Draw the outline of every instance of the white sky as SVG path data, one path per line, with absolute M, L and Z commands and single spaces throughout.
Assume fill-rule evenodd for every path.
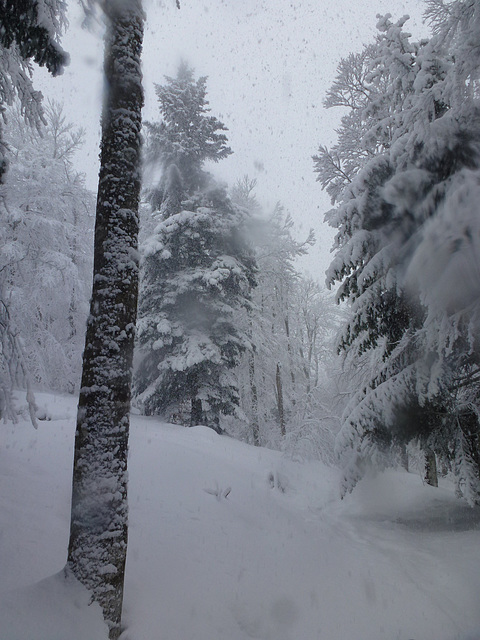
M 151 120 L 158 118 L 153 83 L 163 83 L 163 75 L 175 75 L 179 60 L 183 57 L 195 68 L 196 76 L 208 75 L 208 96 L 213 115 L 219 117 L 229 129 L 228 136 L 234 155 L 211 168 L 214 173 L 231 184 L 245 174 L 258 179 L 257 195 L 267 209 L 280 200 L 294 217 L 299 237 L 305 236 L 311 226 L 316 230 L 317 243 L 301 266 L 322 283 L 334 232 L 323 221 L 323 215 L 330 207 L 329 200 L 315 181 L 311 157 L 321 143 L 329 145 L 335 141 L 335 128 L 341 115 L 338 110 L 328 111 L 322 107 L 325 94 L 332 82 L 340 59 L 373 40 L 377 14 L 392 13 L 394 20 L 408 13 L 412 18 L 407 25 L 416 38 L 429 33 L 421 21 L 423 0 L 202 0 L 181 0 L 181 10 L 176 9 L 174 0 L 145 0 L 147 15 L 143 60 L 146 103 L 144 117 Z M 79 169 L 86 172 L 88 187 L 96 189 L 102 84 L 102 45 L 101 36 L 81 31 L 81 14 L 74 0 L 70 0 L 70 28 L 62 42 L 71 55 L 71 63 L 61 78 L 49 79 L 44 72 L 37 74 L 36 83 L 46 96 L 63 101 L 68 118 L 87 129 L 87 143 L 79 159 Z

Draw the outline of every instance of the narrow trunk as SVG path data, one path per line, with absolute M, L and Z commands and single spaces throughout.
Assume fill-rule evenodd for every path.
M 141 112 L 143 102 L 140 61 L 143 31 L 143 13 L 140 0 L 110 0 L 106 5 L 108 24 L 105 39 L 105 95 L 102 123 L 101 161 L 96 215 L 93 288 L 86 336 L 75 440 L 71 524 L 67 566 L 92 593 L 93 597 L 101 606 L 113 640 L 120 636 L 124 575 L 127 546 L 127 458 L 132 362 L 138 286 L 138 258 L 137 253 Z
M 255 381 L 255 366 L 254 353 L 252 349 L 248 355 L 249 378 L 251 398 L 252 422 L 252 428 L 253 442 L 255 446 L 260 446 L 259 430 L 258 407 L 258 393 Z
M 403 445 L 400 445 L 400 463 L 403 468 L 408 472 L 409 470 L 409 459 L 407 447 L 405 444 L 401 444 Z
M 3 140 L 3 123 L 0 119 L 0 187 L 4 181 L 4 176 L 7 170 L 8 163 L 6 154 L 7 150 L 7 147 Z M 0 197 L 4 197 L 1 193 Z
M 457 496 L 463 496 L 471 506 L 480 504 L 480 433 L 477 416 L 475 412 L 471 410 L 464 413 L 458 420 L 458 432 L 456 448 L 455 465 L 455 471 L 457 486 Z
M 193 397 L 191 403 L 191 413 L 190 426 L 194 426 L 202 424 L 202 402 L 199 398 Z
M 284 410 L 283 395 L 283 389 L 281 371 L 281 367 L 280 363 L 277 363 L 276 370 L 276 387 L 277 405 L 279 421 L 279 425 L 282 437 L 286 435 L 285 422 Z
M 434 487 L 438 487 L 438 481 L 436 459 L 434 451 L 431 449 L 425 449 L 425 479 L 426 483 Z
M 295 406 L 296 402 L 296 389 L 295 387 L 296 383 L 294 370 L 293 365 L 292 346 L 291 348 L 290 332 L 289 321 L 288 316 L 284 316 L 284 323 L 287 340 L 287 351 L 288 355 L 290 372 L 290 376 L 292 384 L 292 405 Z

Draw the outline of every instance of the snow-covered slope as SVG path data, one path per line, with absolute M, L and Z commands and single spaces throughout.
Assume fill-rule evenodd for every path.
M 124 614 L 126 629 L 123 640 L 461 640 L 480 640 L 480 510 L 473 510 L 454 498 L 452 487 L 429 488 L 414 474 L 391 472 L 364 480 L 343 502 L 338 499 L 337 471 L 313 462 L 295 463 L 276 452 L 251 447 L 202 427 L 190 429 L 160 423 L 154 419 L 132 416 L 130 455 L 130 527 Z M 74 581 L 63 576 L 68 536 L 70 487 L 76 400 L 44 395 L 39 399 L 51 421 L 41 421 L 37 432 L 27 421 L 16 425 L 0 425 L 0 640 L 106 640 L 107 633 L 97 605 L 88 606 L 88 594 Z

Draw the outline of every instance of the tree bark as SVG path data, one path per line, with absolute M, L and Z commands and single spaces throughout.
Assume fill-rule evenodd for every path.
M 140 63 L 144 17 L 140 0 L 110 0 L 106 3 L 107 29 L 105 40 L 105 91 L 102 123 L 101 161 L 96 214 L 93 288 L 86 336 L 75 442 L 70 539 L 67 566 L 92 593 L 92 597 L 100 604 L 109 627 L 111 640 L 118 638 L 120 631 L 125 563 L 127 547 L 127 458 L 132 365 L 138 289 L 138 206 L 140 186 L 141 109 L 143 104 L 142 78 Z
M 253 350 L 251 350 L 248 355 L 248 360 L 249 378 L 251 397 L 252 425 L 252 433 L 254 446 L 260 446 L 259 428 L 258 405 L 258 392 L 255 380 L 255 358 Z
M 407 447 L 403 442 L 400 446 L 400 451 L 399 449 L 400 457 L 400 463 L 403 468 L 408 472 L 409 470 L 409 459 Z
M 202 424 L 202 418 L 203 414 L 202 405 L 202 401 L 194 396 L 191 401 L 191 415 L 190 426 L 196 426 Z
M 434 487 L 438 487 L 438 481 L 436 459 L 434 451 L 431 449 L 425 449 L 425 479 L 426 483 Z
M 284 436 L 286 435 L 285 422 L 284 410 L 283 395 L 283 389 L 281 371 L 281 367 L 280 363 L 277 363 L 276 368 L 276 388 L 277 404 L 279 424 L 281 435 Z

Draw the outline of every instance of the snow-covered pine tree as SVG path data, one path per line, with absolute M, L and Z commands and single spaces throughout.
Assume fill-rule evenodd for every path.
M 4 154 L 5 147 L 2 138 L 2 120 L 5 116 L 5 105 L 12 105 L 15 97 L 19 98 L 23 115 L 28 122 L 37 126 L 43 122 L 41 101 L 43 94 L 34 90 L 31 79 L 32 73 L 32 59 L 41 66 L 45 66 L 53 76 L 60 74 L 68 61 L 68 57 L 59 44 L 60 37 L 66 25 L 66 3 L 62 0 L 0 0 L 0 185 L 6 168 L 6 160 Z
M 418 47 L 411 44 L 408 35 L 403 31 L 404 19 L 392 24 L 387 16 L 378 23 L 380 32 L 375 44 L 365 48 L 361 55 L 351 56 L 340 64 L 337 78 L 327 97 L 326 106 L 347 106 L 351 111 L 343 117 L 337 145 L 330 151 L 321 147 L 319 155 L 314 158 L 318 179 L 329 192 L 336 207 L 326 217 L 330 224 L 339 230 L 335 241 L 336 255 L 327 273 L 327 284 L 341 282 L 336 299 L 350 302 L 350 315 L 340 336 L 339 349 L 345 351 L 355 366 L 364 353 L 369 352 L 374 356 L 375 366 L 366 368 L 368 373 L 359 392 L 354 396 L 344 417 L 344 425 L 337 444 L 346 461 L 344 490 L 351 489 L 360 476 L 365 460 L 377 454 L 379 444 L 385 448 L 385 431 L 377 413 L 381 412 L 378 387 L 401 371 L 406 372 L 405 365 L 413 360 L 410 338 L 418 323 L 421 310 L 398 286 L 396 273 L 397 257 L 397 243 L 388 235 L 388 229 L 396 225 L 389 206 L 381 196 L 385 185 L 394 172 L 389 152 L 398 132 L 404 107 L 413 92 L 413 73 Z M 397 397 L 407 403 L 409 381 L 397 382 Z
M 66 20 L 65 16 L 66 4 L 63 0 L 17 0 L 13 2 L 6 0 L 0 0 L 0 45 L 6 49 L 16 46 L 22 60 L 32 59 L 41 66 L 45 66 L 52 75 L 60 74 L 68 61 L 68 56 L 58 43 L 59 36 L 65 25 Z
M 404 136 L 395 150 L 400 170 L 392 180 L 386 196 L 397 213 L 405 208 L 401 192 L 406 181 L 420 172 L 418 196 L 409 208 L 418 226 L 416 232 L 404 245 L 406 271 L 404 287 L 415 288 L 426 310 L 422 331 L 424 357 L 422 367 L 424 379 L 422 391 L 429 402 L 432 397 L 441 397 L 446 408 L 442 432 L 432 434 L 439 446 L 455 457 L 454 469 L 460 493 L 471 504 L 480 504 L 480 431 L 479 418 L 480 397 L 478 383 L 480 372 L 480 295 L 479 280 L 480 250 L 477 208 L 480 171 L 480 106 L 477 87 L 480 65 L 477 43 L 480 36 L 480 2 L 454 1 L 449 3 L 428 2 L 427 16 L 434 28 L 434 35 L 423 50 L 415 86 L 415 99 L 412 103 L 410 133 Z M 426 120 L 424 113 L 432 115 Z
M 66 23 L 65 14 L 66 4 L 61 0 L 0 0 L 0 201 L 6 204 L 2 185 L 7 168 L 7 148 L 4 140 L 5 108 L 13 104 L 15 97 L 19 99 L 23 116 L 27 122 L 38 127 L 43 123 L 42 94 L 34 90 L 31 79 L 33 69 L 31 62 L 32 57 L 39 65 L 45 65 L 53 75 L 60 74 L 69 57 L 60 47 L 59 40 Z M 12 385 L 29 385 L 28 374 L 20 340 L 16 328 L 12 326 L 6 293 L 1 286 L 0 291 L 1 320 L 0 325 L 0 370 L 2 374 L 2 389 L 3 399 L 0 403 L 0 413 L 14 418 L 15 413 L 11 391 Z M 34 423 L 35 402 L 31 392 L 26 392 L 31 416 Z
M 155 84 L 155 89 L 158 98 L 161 122 L 145 122 L 147 135 L 146 148 L 146 164 L 154 176 L 160 174 L 160 179 L 147 194 L 154 210 L 160 212 L 162 218 L 177 212 L 178 202 L 169 203 L 172 193 L 172 170 L 178 174 L 175 188 L 181 192 L 183 199 L 192 195 L 208 185 L 210 178 L 203 168 L 205 161 L 219 162 L 233 152 L 227 145 L 226 126 L 214 116 L 208 115 L 210 111 L 206 97 L 207 91 L 207 77 L 201 77 L 195 81 L 194 71 L 186 62 L 182 61 L 174 78 L 166 76 L 164 85 Z
M 347 186 L 334 194 L 337 208 L 329 219 L 338 227 L 337 254 L 330 268 L 329 280 L 342 282 L 338 296 L 351 302 L 353 314 L 342 335 L 341 347 L 359 356 L 368 350 L 377 362 L 347 411 L 338 447 L 348 458 L 344 489 L 349 491 L 358 479 L 365 462 L 394 439 L 419 438 L 426 450 L 449 451 L 459 440 L 455 424 L 463 414 L 456 397 L 465 370 L 476 370 L 475 306 L 467 310 L 460 289 L 451 284 L 452 265 L 478 254 L 471 238 L 471 208 L 446 206 L 462 195 L 466 202 L 471 195 L 467 185 L 478 165 L 479 120 L 472 80 L 477 70 L 465 59 L 464 42 L 472 42 L 477 3 L 448 3 L 456 16 L 446 29 L 437 24 L 438 34 L 429 41 L 414 45 L 402 30 L 404 20 L 394 25 L 387 16 L 380 18 L 376 54 L 371 60 L 369 81 L 391 79 L 383 91 L 394 110 L 370 130 L 391 131 L 391 143 L 363 164 Z M 322 155 L 317 161 L 317 169 L 329 184 Z M 444 305 L 446 291 L 456 291 L 449 303 Z M 471 14 L 469 22 L 459 19 L 462 11 Z M 446 46 L 451 29 L 457 32 L 449 41 L 451 52 Z M 455 242 L 450 243 L 450 228 L 455 229 Z M 367 111 L 376 113 L 376 99 Z M 461 24 L 471 32 L 458 34 Z M 431 3 L 431 7 L 444 8 L 443 3 Z
M 113 640 L 120 636 L 128 532 L 127 513 L 127 458 L 132 367 L 138 288 L 138 207 L 140 186 L 141 120 L 143 100 L 141 61 L 144 16 L 141 0 L 110 0 L 102 4 L 106 21 L 104 72 L 105 84 L 99 181 L 95 229 L 93 289 L 86 335 L 74 454 L 71 523 L 67 567 L 92 593 L 93 598 L 100 604 L 109 627 L 109 636 Z
M 255 265 L 245 233 L 245 214 L 232 204 L 223 188 L 217 185 L 203 167 L 206 160 L 218 161 L 232 152 L 226 144 L 225 126 L 213 116 L 207 116 L 206 77 L 195 81 L 192 69 L 182 62 L 176 78 L 166 78 L 166 85 L 156 87 L 162 122 L 148 125 L 147 160 L 161 171 L 160 182 L 149 192 L 154 208 L 153 215 L 160 221 L 153 234 L 144 244 L 138 327 L 139 361 L 135 381 L 138 402 L 146 413 L 177 414 L 182 403 L 190 405 L 190 425 L 206 423 L 218 430 L 220 415 L 234 413 L 238 404 L 238 391 L 232 371 L 241 353 L 248 345 L 248 338 L 236 323 L 236 314 L 248 303 L 254 280 Z
M 88 309 L 88 292 L 90 288 L 92 255 L 91 245 L 94 205 L 94 196 L 85 189 L 82 175 L 75 172 L 72 162 L 74 153 L 82 145 L 83 131 L 68 123 L 60 105 L 48 102 L 44 115 L 47 125 L 41 125 L 40 132 L 26 124 L 18 109 L 8 109 L 5 135 L 8 146 L 9 171 L 5 174 L 0 207 L 2 223 L 0 227 L 2 250 L 0 261 L 0 284 L 8 309 L 10 325 L 21 338 L 24 362 L 35 386 L 69 393 L 79 388 L 85 325 Z
M 220 415 L 234 414 L 238 405 L 238 391 L 233 370 L 242 351 L 249 346 L 248 338 L 237 324 L 237 315 L 248 302 L 255 271 L 253 259 L 244 235 L 244 221 L 242 213 L 231 203 L 223 189 L 215 187 L 186 200 L 180 212 L 172 215 L 158 225 L 153 236 L 143 247 L 145 268 L 142 284 L 138 332 L 141 360 L 136 375 L 136 386 L 140 405 L 147 414 L 176 414 L 183 401 L 191 402 L 190 424 L 207 424 L 218 430 Z

